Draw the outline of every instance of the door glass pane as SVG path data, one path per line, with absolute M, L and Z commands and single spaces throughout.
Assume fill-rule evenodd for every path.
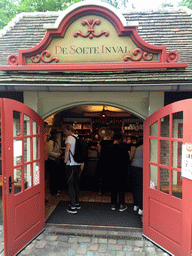
M 24 115 L 24 135 L 30 135 L 30 117 L 29 117 L 26 115 Z
M 159 136 L 164 137 L 169 137 L 169 116 L 165 116 L 165 117 L 161 119 L 161 135 Z
M 150 161 L 156 163 L 157 163 L 157 155 L 158 157 L 157 153 L 158 151 L 157 150 L 158 146 L 157 148 L 158 144 L 158 141 L 154 139 L 151 139 L 150 142 Z
M 160 168 L 160 190 L 165 193 L 169 194 L 169 170 L 164 168 Z
M 174 141 L 173 140 L 172 147 L 173 158 L 172 162 L 173 160 L 172 166 L 176 168 L 181 168 L 182 154 L 182 142 Z
M 178 113 L 174 113 L 173 116 L 173 132 L 172 130 L 173 136 L 172 134 L 173 138 L 183 138 L 183 112 L 176 112 Z
M 172 195 L 174 196 L 182 199 L 182 177 L 181 172 L 178 172 L 173 170 L 172 173 Z
M 39 166 L 39 162 L 35 162 L 34 164 L 33 162 L 33 185 L 36 185 L 40 183 L 40 177 Z
M 22 113 L 15 111 L 13 111 L 13 134 L 14 138 L 16 136 L 20 136 L 21 134 L 20 118 L 20 114 Z
M 13 144 L 14 152 L 14 166 L 21 164 L 22 154 L 22 140 L 14 140 L 13 142 L 14 146 Z
M 169 165 L 169 141 L 163 140 L 161 140 L 160 143 L 160 163 L 164 165 Z
M 150 188 L 158 190 L 157 189 L 157 166 L 150 165 L 150 185 L 149 183 Z
M 35 137 L 33 139 L 33 160 L 39 159 L 38 158 L 38 139 L 39 138 Z
M 30 138 L 26 138 L 25 140 L 24 138 L 24 162 L 29 162 L 30 160 Z
M 31 187 L 31 165 L 29 164 L 27 165 L 25 165 L 24 168 L 24 182 L 25 180 L 24 184 L 24 188 L 26 189 L 30 187 Z
M 33 123 L 33 132 L 34 136 L 36 134 L 38 134 L 38 125 L 34 120 Z
M 150 136 L 158 136 L 158 122 L 155 122 L 154 124 L 150 126 Z
M 21 192 L 21 167 L 14 169 L 14 185 L 12 185 L 12 187 L 14 186 L 14 194 L 16 194 L 20 192 Z M 13 178 L 12 181 L 13 183 Z

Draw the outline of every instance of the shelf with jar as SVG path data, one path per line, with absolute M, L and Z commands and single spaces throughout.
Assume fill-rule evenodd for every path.
M 88 137 L 90 136 L 92 131 L 92 127 L 90 123 L 85 123 L 87 124 L 73 124 L 73 126 L 75 130 L 75 134 L 77 134 L 82 137 L 83 136 Z

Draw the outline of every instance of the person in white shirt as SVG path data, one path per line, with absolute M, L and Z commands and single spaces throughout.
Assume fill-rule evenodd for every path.
M 64 133 L 67 137 L 65 141 L 66 148 L 65 151 L 64 161 L 66 165 L 66 175 L 68 187 L 68 190 L 70 198 L 70 205 L 68 209 L 67 208 L 67 212 L 72 213 L 77 213 L 77 209 L 80 209 L 81 207 L 79 203 L 79 186 L 78 181 L 79 183 L 79 177 L 81 170 L 81 164 L 74 161 L 73 157 L 75 150 L 75 146 L 76 140 L 74 136 L 78 136 L 74 134 L 74 130 L 72 125 L 65 125 L 64 128 Z

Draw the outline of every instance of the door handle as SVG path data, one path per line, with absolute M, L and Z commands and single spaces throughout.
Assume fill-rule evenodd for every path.
M 17 179 L 17 181 L 13 181 L 12 183 L 11 178 L 13 177 L 9 176 L 9 193 L 11 193 L 12 189 L 12 184 L 19 182 L 18 181 Z

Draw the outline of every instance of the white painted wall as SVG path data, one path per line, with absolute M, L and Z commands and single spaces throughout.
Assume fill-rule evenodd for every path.
M 117 107 L 130 112 L 141 118 L 145 119 L 146 118 L 155 111 L 164 106 L 164 92 L 24 92 L 24 103 L 33 109 L 44 119 L 53 114 L 60 111 L 74 106 L 81 105 L 107 105 Z

